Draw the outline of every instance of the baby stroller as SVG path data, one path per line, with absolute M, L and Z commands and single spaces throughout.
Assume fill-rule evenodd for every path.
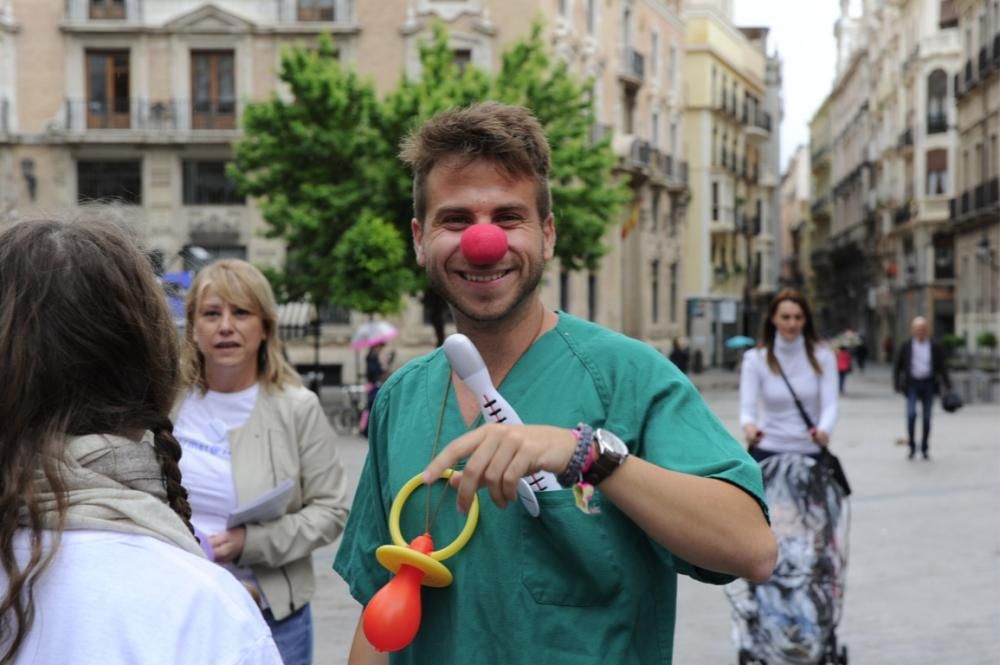
M 772 525 L 779 547 L 778 564 L 771 578 L 761 585 L 739 580 L 724 587 L 734 611 L 733 635 L 738 647 L 739 665 L 847 665 L 847 647 L 837 643 L 835 631 L 841 616 L 848 554 L 849 506 L 846 500 L 850 490 L 835 458 L 825 452 L 818 458 L 798 454 L 777 454 L 762 460 L 761 466 Z

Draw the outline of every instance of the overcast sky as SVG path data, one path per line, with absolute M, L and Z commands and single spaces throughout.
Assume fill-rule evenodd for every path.
M 808 144 L 808 122 L 831 88 L 836 60 L 833 26 L 839 14 L 839 0 L 735 0 L 734 21 L 737 26 L 766 26 L 770 28 L 768 41 L 770 53 L 777 50 L 783 62 L 783 82 L 784 116 L 781 132 L 782 173 L 787 168 L 788 160 L 798 144 Z

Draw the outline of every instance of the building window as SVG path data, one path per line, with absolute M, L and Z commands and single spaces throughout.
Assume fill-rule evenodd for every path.
M 941 0 L 940 4 L 939 19 L 939 28 L 943 29 L 955 27 L 959 26 L 959 15 L 958 0 Z
M 234 53 L 230 51 L 192 51 L 192 128 L 197 129 L 233 129 L 236 125 L 235 65 Z
M 597 321 L 598 297 L 598 284 L 597 275 L 591 271 L 588 275 L 587 282 L 588 293 L 587 297 L 588 309 L 588 319 L 591 321 Z
M 651 36 L 651 41 L 650 46 L 651 54 L 650 70 L 656 84 L 659 83 L 658 79 L 660 72 L 660 34 L 656 31 L 652 31 Z
M 335 0 L 298 0 L 297 5 L 297 19 L 300 21 L 335 21 Z
M 596 22 L 597 0 L 587 0 L 587 30 L 589 35 L 594 35 L 596 30 Z
M 660 192 L 654 189 L 651 194 L 651 216 L 652 214 L 651 230 L 655 232 L 659 229 L 660 213 Z
M 453 49 L 453 60 L 460 73 L 464 72 L 466 68 L 472 64 L 472 49 Z
M 660 116 L 658 112 L 654 110 L 651 114 L 651 141 L 654 148 L 659 150 L 660 146 Z
M 669 72 L 668 70 L 670 88 L 673 89 L 673 87 L 677 78 L 677 46 L 671 45 L 669 52 Z
M 77 164 L 77 173 L 78 203 L 113 202 L 138 205 L 142 203 L 142 160 L 79 160 Z
M 651 320 L 654 325 L 658 322 L 659 314 L 659 268 L 660 264 L 659 260 L 653 260 L 651 263 Z
M 246 201 L 238 192 L 235 184 L 225 173 L 227 162 L 220 160 L 184 160 L 182 164 L 183 188 L 183 204 L 188 206 L 199 205 L 243 205 Z
M 87 50 L 86 54 L 87 96 L 87 127 L 104 129 L 113 128 L 128 128 L 130 124 L 130 84 L 129 51 L 125 50 L 107 51 Z
M 712 202 L 712 215 L 711 217 L 712 221 L 719 221 L 719 182 L 713 182 L 711 190 Z
M 560 293 L 560 310 L 567 313 L 569 312 L 570 300 L 570 273 L 566 270 L 561 270 L 559 275 Z
M 89 19 L 122 19 L 126 18 L 126 11 L 125 0 L 90 0 L 89 5 Z
M 679 276 L 678 264 L 675 262 L 670 264 L 669 271 L 669 315 L 671 323 L 676 323 L 678 311 L 678 274 Z
M 947 193 L 947 149 L 935 149 L 927 152 L 926 159 L 927 182 L 926 184 L 928 196 L 938 196 Z
M 947 131 L 947 112 L 948 78 L 944 70 L 936 69 L 928 77 L 927 134 L 939 133 Z

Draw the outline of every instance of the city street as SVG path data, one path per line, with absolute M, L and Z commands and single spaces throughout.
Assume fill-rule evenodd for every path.
M 904 405 L 901 397 L 891 392 L 887 368 L 869 368 L 867 375 L 850 375 L 833 446 L 842 459 L 853 486 L 850 555 L 844 615 L 838 633 L 854 665 L 994 665 L 1000 658 L 1000 453 L 1000 405 L 972 404 L 953 415 L 936 410 L 931 440 L 931 462 L 906 460 L 906 447 L 895 443 L 904 433 Z M 723 665 L 737 662 L 730 638 L 729 607 L 722 590 L 681 579 L 674 663 L 681 665 Z M 315 553 L 319 587 L 313 608 L 316 625 L 316 663 L 344 664 L 359 611 L 342 580 L 330 570 L 336 544 Z M 737 431 L 737 395 L 735 374 L 713 372 L 694 377 L 711 406 L 732 432 Z M 349 476 L 355 482 L 367 448 L 363 439 L 346 439 L 342 447 Z

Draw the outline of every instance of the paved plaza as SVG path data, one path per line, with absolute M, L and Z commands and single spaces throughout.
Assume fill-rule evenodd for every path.
M 895 443 L 904 433 L 904 400 L 891 391 L 887 368 L 876 368 L 849 376 L 832 448 L 842 459 L 853 486 L 850 554 L 844 615 L 837 635 L 849 648 L 851 665 L 995 665 L 1000 662 L 1000 404 L 973 404 L 952 415 L 936 410 L 931 438 L 931 462 L 906 460 L 906 447 Z M 730 638 L 729 607 L 721 589 L 681 579 L 674 663 L 678 665 L 724 665 L 737 663 Z M 344 665 L 360 610 L 343 582 L 330 568 L 337 544 L 315 553 L 319 589 L 313 608 L 316 625 L 316 663 Z M 694 377 L 714 411 L 735 434 L 738 429 L 736 378 L 734 374 L 710 373 Z M 344 461 L 352 484 L 357 480 L 367 447 L 361 438 L 343 440 Z

